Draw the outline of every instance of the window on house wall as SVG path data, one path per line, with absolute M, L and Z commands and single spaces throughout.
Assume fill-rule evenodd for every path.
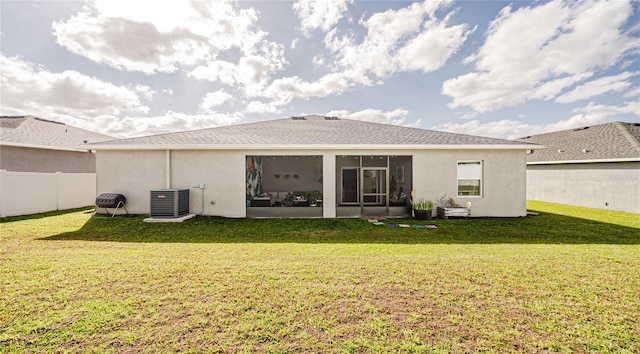
M 482 196 L 482 161 L 459 161 L 457 168 L 458 195 L 459 197 L 470 196 Z

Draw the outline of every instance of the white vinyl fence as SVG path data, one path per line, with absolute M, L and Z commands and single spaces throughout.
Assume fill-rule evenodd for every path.
M 0 170 L 0 217 L 23 215 L 76 208 L 94 205 L 96 196 L 96 173 L 64 173 L 60 172 L 52 173 L 15 172 Z

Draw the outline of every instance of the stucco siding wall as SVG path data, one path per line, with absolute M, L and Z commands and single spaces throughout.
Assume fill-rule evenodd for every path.
M 322 155 L 323 185 L 323 217 L 336 217 L 336 190 L 339 184 L 334 176 L 336 172 L 336 156 L 347 155 L 382 155 L 413 156 L 412 182 L 418 196 L 434 200 L 446 194 L 453 197 L 463 206 L 468 200 L 473 203 L 472 216 L 526 216 L 526 168 L 524 151 L 500 150 L 436 150 L 422 151 L 400 150 L 389 151 L 381 150 L 273 150 L 223 151 L 182 150 L 170 152 L 170 172 L 168 181 L 165 167 L 167 159 L 165 151 L 99 151 L 97 155 L 97 194 L 111 192 L 124 194 L 127 198 L 127 208 L 131 214 L 149 214 L 149 193 L 150 189 L 165 188 L 167 183 L 173 188 L 190 188 L 190 212 L 227 217 L 246 217 L 246 159 L 246 155 L 277 156 L 303 156 Z M 483 160 L 483 197 L 457 198 L 457 164 L 458 160 Z M 192 188 L 205 183 L 204 193 L 198 188 Z
M 528 165 L 527 170 L 527 199 L 596 208 L 605 208 L 605 203 L 609 203 L 610 209 L 635 213 L 640 213 L 640 162 L 620 162 L 616 163 L 563 164 L 551 165 Z
M 79 152 L 56 150 L 17 147 L 11 146 L 2 146 L 0 149 L 0 168 L 8 171 L 29 172 L 49 172 L 92 173 L 96 172 L 96 162 L 95 155 L 89 152 Z
M 130 214 L 149 214 L 150 190 L 155 189 L 165 188 L 165 151 L 98 151 L 96 167 L 96 196 L 105 193 L 122 193 L 127 198 L 126 207 Z M 105 212 L 99 208 L 100 213 Z
M 444 195 L 454 198 L 458 204 L 465 206 L 468 201 L 472 203 L 471 216 L 487 216 L 514 217 L 526 215 L 526 168 L 524 151 L 502 150 L 435 150 L 415 153 L 413 161 L 414 169 L 414 189 L 416 193 L 416 198 L 426 198 L 435 201 Z M 457 197 L 457 162 L 463 160 L 481 160 L 483 165 L 482 192 L 482 197 Z
M 246 213 L 246 205 L 245 196 L 246 184 L 245 159 L 246 153 L 238 151 L 171 151 L 171 188 L 190 188 L 190 212 L 198 214 L 231 217 L 244 217 Z M 195 187 L 201 183 L 205 184 L 204 190 Z M 204 195 L 204 209 L 202 203 Z

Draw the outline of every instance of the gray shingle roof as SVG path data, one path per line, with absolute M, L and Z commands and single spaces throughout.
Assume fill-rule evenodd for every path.
M 301 117 L 281 119 L 174 133 L 109 141 L 98 144 L 97 149 L 119 146 L 151 147 L 156 146 L 184 146 L 247 145 L 276 146 L 289 145 L 293 146 L 316 145 L 328 146 L 337 145 L 483 145 L 523 146 L 523 142 L 451 133 L 355 120 L 334 118 L 313 115 Z
M 17 116 L 13 117 L 3 116 L 0 119 L 0 142 L 5 143 L 26 145 L 59 148 L 80 148 L 80 146 L 85 140 L 89 143 L 115 139 L 113 137 L 89 131 L 61 123 L 43 119 L 32 116 Z
M 527 162 L 566 161 L 585 161 L 617 159 L 640 159 L 640 123 L 613 122 L 611 123 L 549 133 L 516 139 L 518 141 L 535 143 L 545 145 L 548 149 L 537 150 L 531 154 L 527 155 Z

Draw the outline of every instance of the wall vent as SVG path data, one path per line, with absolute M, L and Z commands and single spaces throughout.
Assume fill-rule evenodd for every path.
M 324 119 L 327 120 L 338 120 L 338 117 L 333 116 L 329 117 L 330 116 L 325 116 Z
M 293 120 L 305 120 L 307 119 L 303 116 L 294 116 L 290 118 Z
M 189 189 L 159 189 L 157 190 L 151 190 L 150 195 L 150 217 L 154 218 L 177 218 L 189 214 Z

